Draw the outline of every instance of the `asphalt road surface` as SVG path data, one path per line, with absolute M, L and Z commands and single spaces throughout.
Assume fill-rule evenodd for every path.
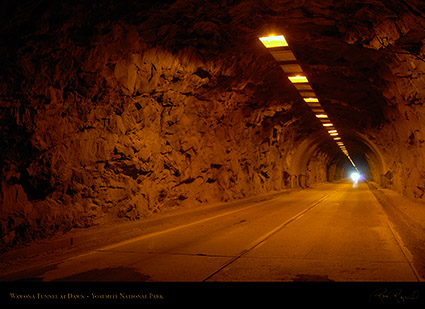
M 298 191 L 269 200 L 219 209 L 209 212 L 207 207 L 204 213 L 191 221 L 158 228 L 146 234 L 57 262 L 6 276 L 1 280 L 82 281 L 189 281 L 193 282 L 208 281 L 379 281 L 415 282 L 421 281 L 412 262 L 412 257 L 366 184 L 361 182 L 356 186 L 348 182 L 335 184 L 325 184 L 313 189 Z

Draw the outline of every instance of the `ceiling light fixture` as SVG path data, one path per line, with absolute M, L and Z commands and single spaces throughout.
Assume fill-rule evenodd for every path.
M 327 118 L 329 117 L 325 114 L 316 114 L 315 116 L 318 118 Z
M 331 127 L 334 125 L 331 123 L 323 123 L 323 126 L 326 127 Z
M 296 75 L 298 76 L 288 76 L 288 78 L 291 82 L 292 83 L 308 83 L 308 80 L 306 76 Z
M 317 103 L 320 101 L 316 98 L 308 97 L 310 98 L 304 98 L 304 101 L 308 103 Z
M 289 45 L 283 35 L 276 35 L 278 36 L 270 35 L 272 36 L 262 37 L 259 38 L 260 40 L 266 48 L 285 47 Z

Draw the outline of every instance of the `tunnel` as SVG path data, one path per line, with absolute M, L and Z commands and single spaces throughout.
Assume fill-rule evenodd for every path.
M 0 245 L 3 252 L 37 241 L 82 230 L 144 220 L 181 209 L 199 209 L 218 204 L 222 205 L 282 192 L 307 195 L 318 186 L 336 186 L 346 182 L 356 169 L 363 177 L 364 190 L 393 194 L 423 208 L 425 188 L 425 46 L 425 6 L 421 0 L 319 1 L 256 0 L 68 1 L 26 0 L 21 2 L 5 1 L 1 3 L 0 50 Z M 306 79 L 299 83 L 291 79 L 295 74 Z

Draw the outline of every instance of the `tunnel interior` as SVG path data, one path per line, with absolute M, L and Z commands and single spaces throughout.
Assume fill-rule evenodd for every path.
M 1 247 L 8 247 L 37 238 L 118 220 L 136 220 L 167 209 L 234 200 L 265 193 L 295 188 L 307 188 L 317 183 L 347 178 L 353 166 L 267 48 L 260 42 L 259 37 L 275 34 L 283 34 L 352 160 L 367 180 L 397 191 L 414 200 L 425 201 L 424 105 L 425 86 L 425 7 L 421 1 L 373 0 L 365 2 L 349 1 L 217 1 L 182 0 L 156 1 L 68 1 L 27 0 L 19 3 L 2 1 L 0 35 L 0 201 Z

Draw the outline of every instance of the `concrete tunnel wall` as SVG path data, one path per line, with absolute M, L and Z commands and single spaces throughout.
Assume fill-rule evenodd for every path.
M 420 201 L 425 199 L 424 105 L 425 100 L 424 13 L 419 1 L 370 1 L 366 4 L 328 1 L 272 1 L 210 2 L 191 0 L 163 1 L 72 1 L 54 2 L 35 0 L 18 4 L 4 3 L 1 9 L 3 21 L 0 32 L 3 43 L 0 47 L 0 201 L 1 246 L 8 247 L 36 238 L 45 237 L 70 230 L 122 220 L 136 220 L 167 209 L 225 201 L 296 187 L 303 187 L 335 178 L 340 152 L 271 56 L 257 37 L 273 30 L 285 33 L 297 57 L 350 152 L 368 161 L 372 180 Z

